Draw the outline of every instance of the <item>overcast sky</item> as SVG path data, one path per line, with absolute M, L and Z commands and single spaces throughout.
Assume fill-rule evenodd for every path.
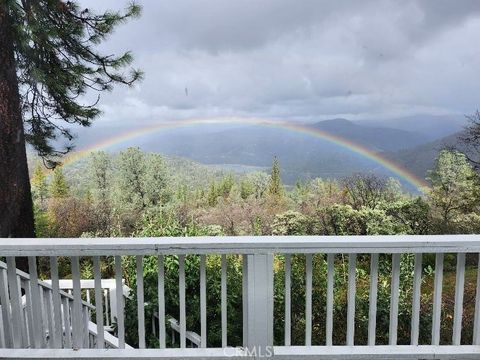
M 341 117 L 355 119 L 396 117 L 417 114 L 468 114 L 480 107 L 480 0 L 373 1 L 265 0 L 138 0 L 143 7 L 143 16 L 120 27 L 102 48 L 107 52 L 133 51 L 136 65 L 146 73 L 144 81 L 131 89 L 122 88 L 102 97 L 103 115 L 99 122 L 105 124 L 117 121 L 127 124 L 134 122 L 171 120 L 194 117 L 237 116 L 276 118 L 302 121 Z M 118 9 L 124 2 L 117 0 L 82 0 L 82 4 L 93 10 Z

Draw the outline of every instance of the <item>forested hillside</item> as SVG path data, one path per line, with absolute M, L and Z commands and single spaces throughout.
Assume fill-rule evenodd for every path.
M 285 187 L 281 179 L 281 166 L 275 157 L 270 173 L 260 171 L 243 174 L 216 169 L 179 158 L 165 157 L 158 154 L 143 152 L 136 147 L 114 154 L 99 152 L 64 168 L 58 168 L 52 173 L 47 173 L 38 164 L 32 179 L 32 188 L 35 200 L 37 231 L 38 236 L 77 237 L 86 233 L 99 236 L 153 236 L 210 234 L 219 235 L 260 235 L 273 234 L 288 235 L 399 234 L 474 233 L 480 231 L 478 176 L 462 153 L 443 151 L 429 175 L 430 187 L 423 196 L 414 196 L 405 191 L 396 180 L 367 173 L 359 173 L 337 180 L 317 178 L 309 181 L 299 181 L 292 187 Z

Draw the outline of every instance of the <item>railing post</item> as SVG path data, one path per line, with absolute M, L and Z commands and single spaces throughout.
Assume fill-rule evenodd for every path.
M 243 266 L 244 275 L 243 280 L 244 300 L 243 304 L 244 318 L 244 336 L 243 343 L 249 355 L 259 358 L 269 357 L 273 356 L 273 254 L 255 254 L 253 255 L 245 255 Z

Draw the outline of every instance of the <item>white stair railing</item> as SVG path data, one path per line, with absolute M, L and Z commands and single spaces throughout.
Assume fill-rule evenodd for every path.
M 115 330 L 113 325 L 116 321 L 117 317 L 116 294 L 116 283 L 115 279 L 101 279 L 100 287 L 103 294 L 103 309 L 105 325 L 104 330 L 111 333 Z M 88 304 L 92 304 L 92 293 L 95 288 L 95 284 L 94 280 L 88 279 L 80 279 L 80 287 L 82 291 L 82 296 Z M 170 315 L 166 315 L 167 323 L 172 331 L 172 341 L 175 342 L 176 334 L 180 333 L 179 321 Z M 201 343 L 201 336 L 192 331 L 186 331 L 186 340 L 193 346 L 200 347 Z M 70 295 L 73 289 L 73 281 L 70 279 L 60 279 L 58 282 L 60 289 L 69 293 Z M 125 280 L 122 279 L 123 300 L 132 299 L 132 289 L 125 284 Z M 158 322 L 158 312 L 154 312 L 152 323 L 154 324 Z M 50 285 L 52 284 L 52 280 L 44 280 L 44 282 Z M 91 309 L 88 309 L 88 315 L 90 321 L 91 319 Z M 156 332 L 156 326 L 152 330 L 155 335 Z M 118 344 L 118 339 L 114 342 Z
M 16 305 L 11 303 L 12 297 L 8 298 L 8 290 L 6 286 L 8 283 L 7 264 L 0 261 L 0 300 L 2 304 L 0 308 L 0 323 L 2 324 L 0 332 L 0 347 L 13 347 L 18 344 L 25 348 L 69 348 L 73 346 L 72 340 L 73 306 L 74 297 L 70 294 L 57 287 L 53 288 L 51 282 L 34 280 L 38 283 L 38 293 L 28 273 L 16 269 L 17 287 L 19 291 L 20 299 L 19 303 L 21 311 L 18 317 L 21 319 L 20 323 L 12 321 L 16 316 L 11 312 Z M 90 311 L 95 310 L 95 306 L 83 300 L 81 306 L 81 322 L 82 326 L 81 347 L 89 348 L 96 344 L 98 335 L 95 324 L 90 321 Z M 108 333 L 104 338 L 106 346 L 112 348 L 118 347 L 118 341 Z M 10 334 L 21 333 L 22 338 L 15 338 Z M 41 311 L 37 314 L 34 310 L 34 306 L 38 306 Z M 38 299 L 31 295 L 35 292 Z M 33 323 L 37 321 L 37 329 Z
M 109 332 L 112 332 L 114 328 L 113 325 L 116 321 L 117 316 L 116 297 L 116 283 L 115 279 L 101 279 L 100 288 L 103 296 L 102 300 L 104 319 L 104 329 Z M 82 294 L 82 297 L 88 304 L 92 304 L 94 298 L 93 294 L 95 289 L 95 284 L 94 280 L 88 279 L 80 279 L 80 286 Z M 71 294 L 73 290 L 73 280 L 69 279 L 60 279 L 58 282 L 59 288 Z M 125 285 L 125 280 L 122 278 L 122 287 L 124 300 L 126 298 L 130 298 L 131 289 Z M 47 283 L 52 285 L 52 279 L 44 281 Z

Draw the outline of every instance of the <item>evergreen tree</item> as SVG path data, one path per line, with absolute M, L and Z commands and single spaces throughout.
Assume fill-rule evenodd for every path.
M 207 201 L 209 206 L 216 206 L 218 202 L 218 190 L 215 181 L 212 181 L 209 191 Z
M 44 170 L 44 168 L 38 163 L 35 169 L 31 180 L 32 194 L 34 201 L 37 201 L 40 209 L 45 209 L 45 201 L 48 196 L 48 187 Z
M 64 198 L 68 196 L 69 194 L 69 187 L 66 179 L 61 167 L 57 167 L 53 172 L 53 178 L 50 184 L 50 193 L 53 199 L 54 198 Z
M 88 91 L 109 91 L 116 82 L 130 85 L 142 76 L 136 69 L 126 76 L 122 70 L 133 61 L 129 52 L 116 56 L 111 54 L 103 55 L 96 48 L 121 23 L 132 17 L 139 16 L 140 7 L 132 3 L 123 13 L 109 11 L 98 15 L 87 9 L 81 8 L 78 1 L 50 0 L 1 0 L 0 5 L 0 169 L 0 208 L 3 214 L 0 218 L 0 237 L 34 237 L 33 210 L 26 155 L 26 143 L 30 144 L 51 167 L 57 164 L 59 156 L 71 150 L 71 143 L 62 149 L 55 149 L 50 140 L 63 136 L 72 141 L 71 127 L 63 124 L 90 125 L 93 119 L 99 115 L 98 100 L 91 104 L 85 104 L 83 95 Z
M 278 197 L 282 197 L 284 194 L 284 188 L 281 180 L 280 173 L 280 167 L 278 159 L 275 156 L 272 167 L 271 175 L 268 187 L 268 192 L 271 196 Z

